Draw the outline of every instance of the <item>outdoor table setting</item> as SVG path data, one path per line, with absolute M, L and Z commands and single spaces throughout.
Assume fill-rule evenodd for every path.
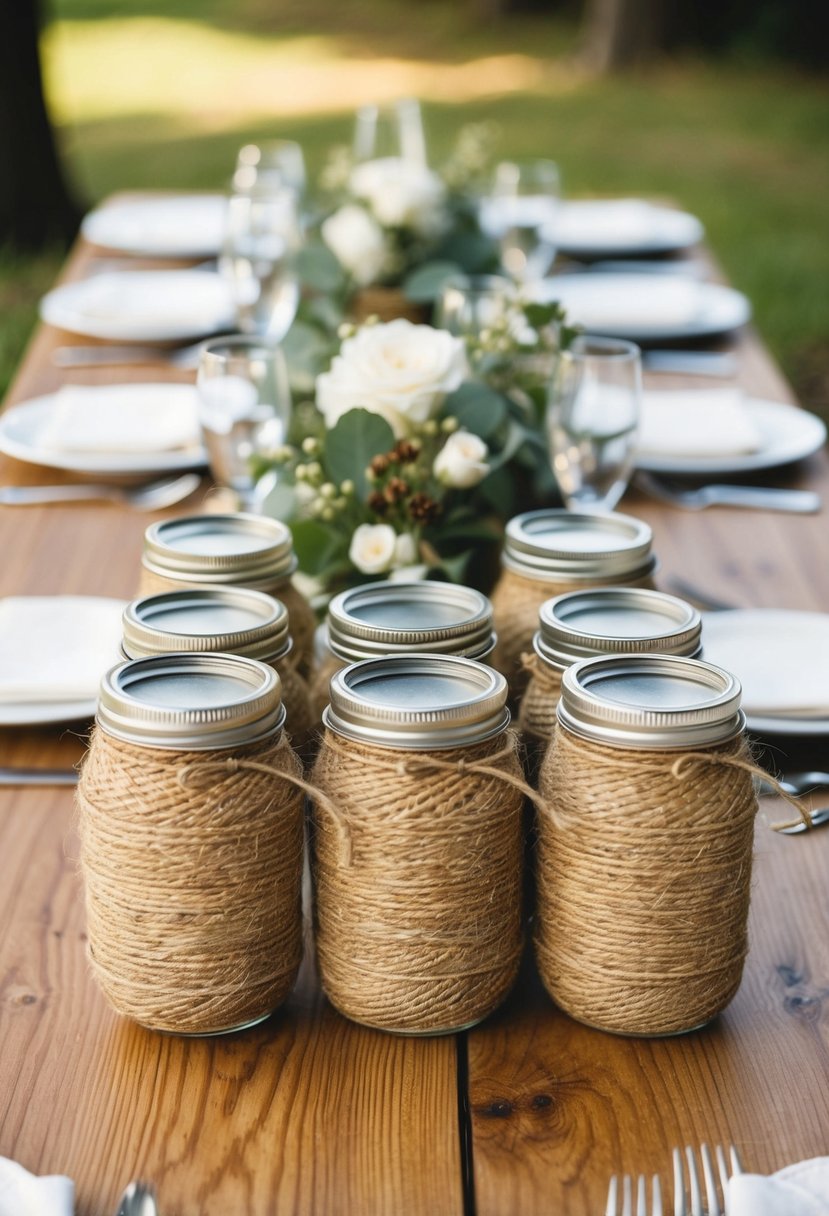
M 351 155 L 315 194 L 300 147 L 285 140 L 242 147 L 227 193 L 120 193 L 87 215 L 0 413 L 0 843 L 4 857 L 0 1026 L 0 1216 L 174 1216 L 215 1213 L 676 1214 L 806 1216 L 829 1210 L 829 1073 L 827 1052 L 829 812 L 829 582 L 826 425 L 799 405 L 750 322 L 751 302 L 725 281 L 696 217 L 661 199 L 567 199 L 553 160 L 487 162 L 479 132 L 462 133 L 452 158 L 431 168 L 417 102 L 359 111 Z

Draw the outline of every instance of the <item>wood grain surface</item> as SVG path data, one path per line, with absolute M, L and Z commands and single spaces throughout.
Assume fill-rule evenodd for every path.
M 365 1216 L 486 1216 L 536 1213 L 593 1216 L 602 1210 L 612 1171 L 667 1171 L 670 1147 L 680 1142 L 734 1141 L 749 1167 L 763 1171 L 829 1149 L 829 912 L 829 832 L 787 838 L 769 831 L 782 808 L 766 799 L 758 826 L 750 953 L 744 983 L 734 1003 L 715 1024 L 696 1034 L 669 1040 L 626 1040 L 583 1028 L 553 1009 L 528 958 L 520 983 L 502 1012 L 465 1036 L 432 1040 L 391 1037 L 348 1024 L 323 999 L 309 954 L 293 997 L 271 1021 L 246 1033 L 204 1040 L 164 1037 L 120 1020 L 108 1010 L 87 971 L 71 790 L 0 789 L 0 1152 L 38 1173 L 65 1172 L 78 1182 L 78 1216 L 110 1216 L 125 1181 L 142 1174 L 158 1185 L 162 1216 Z M 621 506 L 653 526 L 663 588 L 675 573 L 736 604 L 829 610 L 829 534 L 826 515 L 799 517 L 716 509 L 693 515 L 629 493 Z M 0 594 L 79 593 L 130 597 L 135 589 L 143 530 L 155 517 L 108 503 L 0 509 Z M 30 346 L 8 400 L 10 406 L 64 384 L 166 378 L 165 367 L 60 373 L 49 361 L 54 345 L 80 340 L 42 326 Z M 81 758 L 86 727 L 0 730 L 0 763 L 66 765 Z M 737 341 L 742 383 L 758 396 L 790 400 L 790 390 L 750 331 Z M 752 479 L 819 489 L 829 501 L 829 467 L 823 453 L 797 466 Z M 777 764 L 829 762 L 825 741 L 764 740 Z M 0 457 L 0 483 L 60 481 L 66 475 Z M 66 266 L 65 278 L 80 277 L 100 267 L 96 253 L 81 243 Z M 198 496 L 167 514 L 198 508 Z

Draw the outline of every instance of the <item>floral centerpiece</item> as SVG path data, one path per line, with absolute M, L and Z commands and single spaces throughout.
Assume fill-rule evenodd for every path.
M 269 507 L 290 523 L 301 571 L 314 581 L 313 590 L 325 597 L 347 586 L 381 577 L 404 579 L 434 577 L 468 582 L 486 588 L 494 576 L 503 520 L 552 494 L 552 486 L 532 376 L 508 384 L 507 367 L 551 355 L 557 307 L 532 305 L 524 309 L 522 326 L 477 336 L 473 342 L 427 325 L 416 325 L 404 319 L 343 328 L 341 348 L 315 383 L 315 400 L 298 407 L 294 442 L 270 453 L 263 465 L 276 471 L 278 484 Z

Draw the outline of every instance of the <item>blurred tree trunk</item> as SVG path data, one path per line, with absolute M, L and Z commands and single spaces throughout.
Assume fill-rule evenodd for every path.
M 4 0 L 0 7 L 0 243 L 23 249 L 37 249 L 57 240 L 68 242 L 76 234 L 80 215 L 63 175 L 44 99 L 38 46 L 39 24 L 38 0 Z
M 587 0 L 584 18 L 583 48 L 580 57 L 583 63 L 592 70 L 601 73 L 622 69 L 654 58 L 661 48 L 664 35 L 664 13 L 662 0 Z

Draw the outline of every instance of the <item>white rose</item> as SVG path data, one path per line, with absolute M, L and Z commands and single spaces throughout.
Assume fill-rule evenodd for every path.
M 388 252 L 383 231 L 378 224 L 363 207 L 351 203 L 342 207 L 322 223 L 321 232 L 323 239 L 345 269 L 359 285 L 365 285 L 376 281 L 384 271 Z
M 399 319 L 388 323 L 365 327 L 343 343 L 340 354 L 334 358 L 330 371 L 317 377 L 317 404 L 329 429 L 350 409 L 362 408 L 385 417 L 398 439 L 410 434 L 413 424 L 424 423 L 438 412 L 447 394 L 458 388 L 468 373 L 464 342 L 445 331 Z
M 396 542 L 396 535 L 393 528 L 386 524 L 373 525 L 364 524 L 357 527 L 352 537 L 348 557 L 360 572 L 368 574 L 379 574 L 388 571 L 394 563 Z
M 440 177 L 425 165 L 400 158 L 388 157 L 365 162 L 355 167 L 350 178 L 350 189 L 354 196 L 367 202 L 381 224 L 387 227 L 411 229 L 420 236 L 436 236 L 444 230 L 447 224 L 446 201 L 446 188 Z
M 477 485 L 487 474 L 489 470 L 487 459 L 489 453 L 487 446 L 481 438 L 465 430 L 459 430 L 449 436 L 445 444 L 436 457 L 433 466 L 433 472 L 437 479 L 449 487 L 466 489 Z
M 399 567 L 394 569 L 388 574 L 388 581 L 396 583 L 406 583 L 425 580 L 429 571 L 429 567 L 425 564 L 416 564 Z
M 416 542 L 414 536 L 410 533 L 404 533 L 397 536 L 395 544 L 394 561 L 394 566 L 399 567 L 410 566 L 415 562 L 418 554 Z

